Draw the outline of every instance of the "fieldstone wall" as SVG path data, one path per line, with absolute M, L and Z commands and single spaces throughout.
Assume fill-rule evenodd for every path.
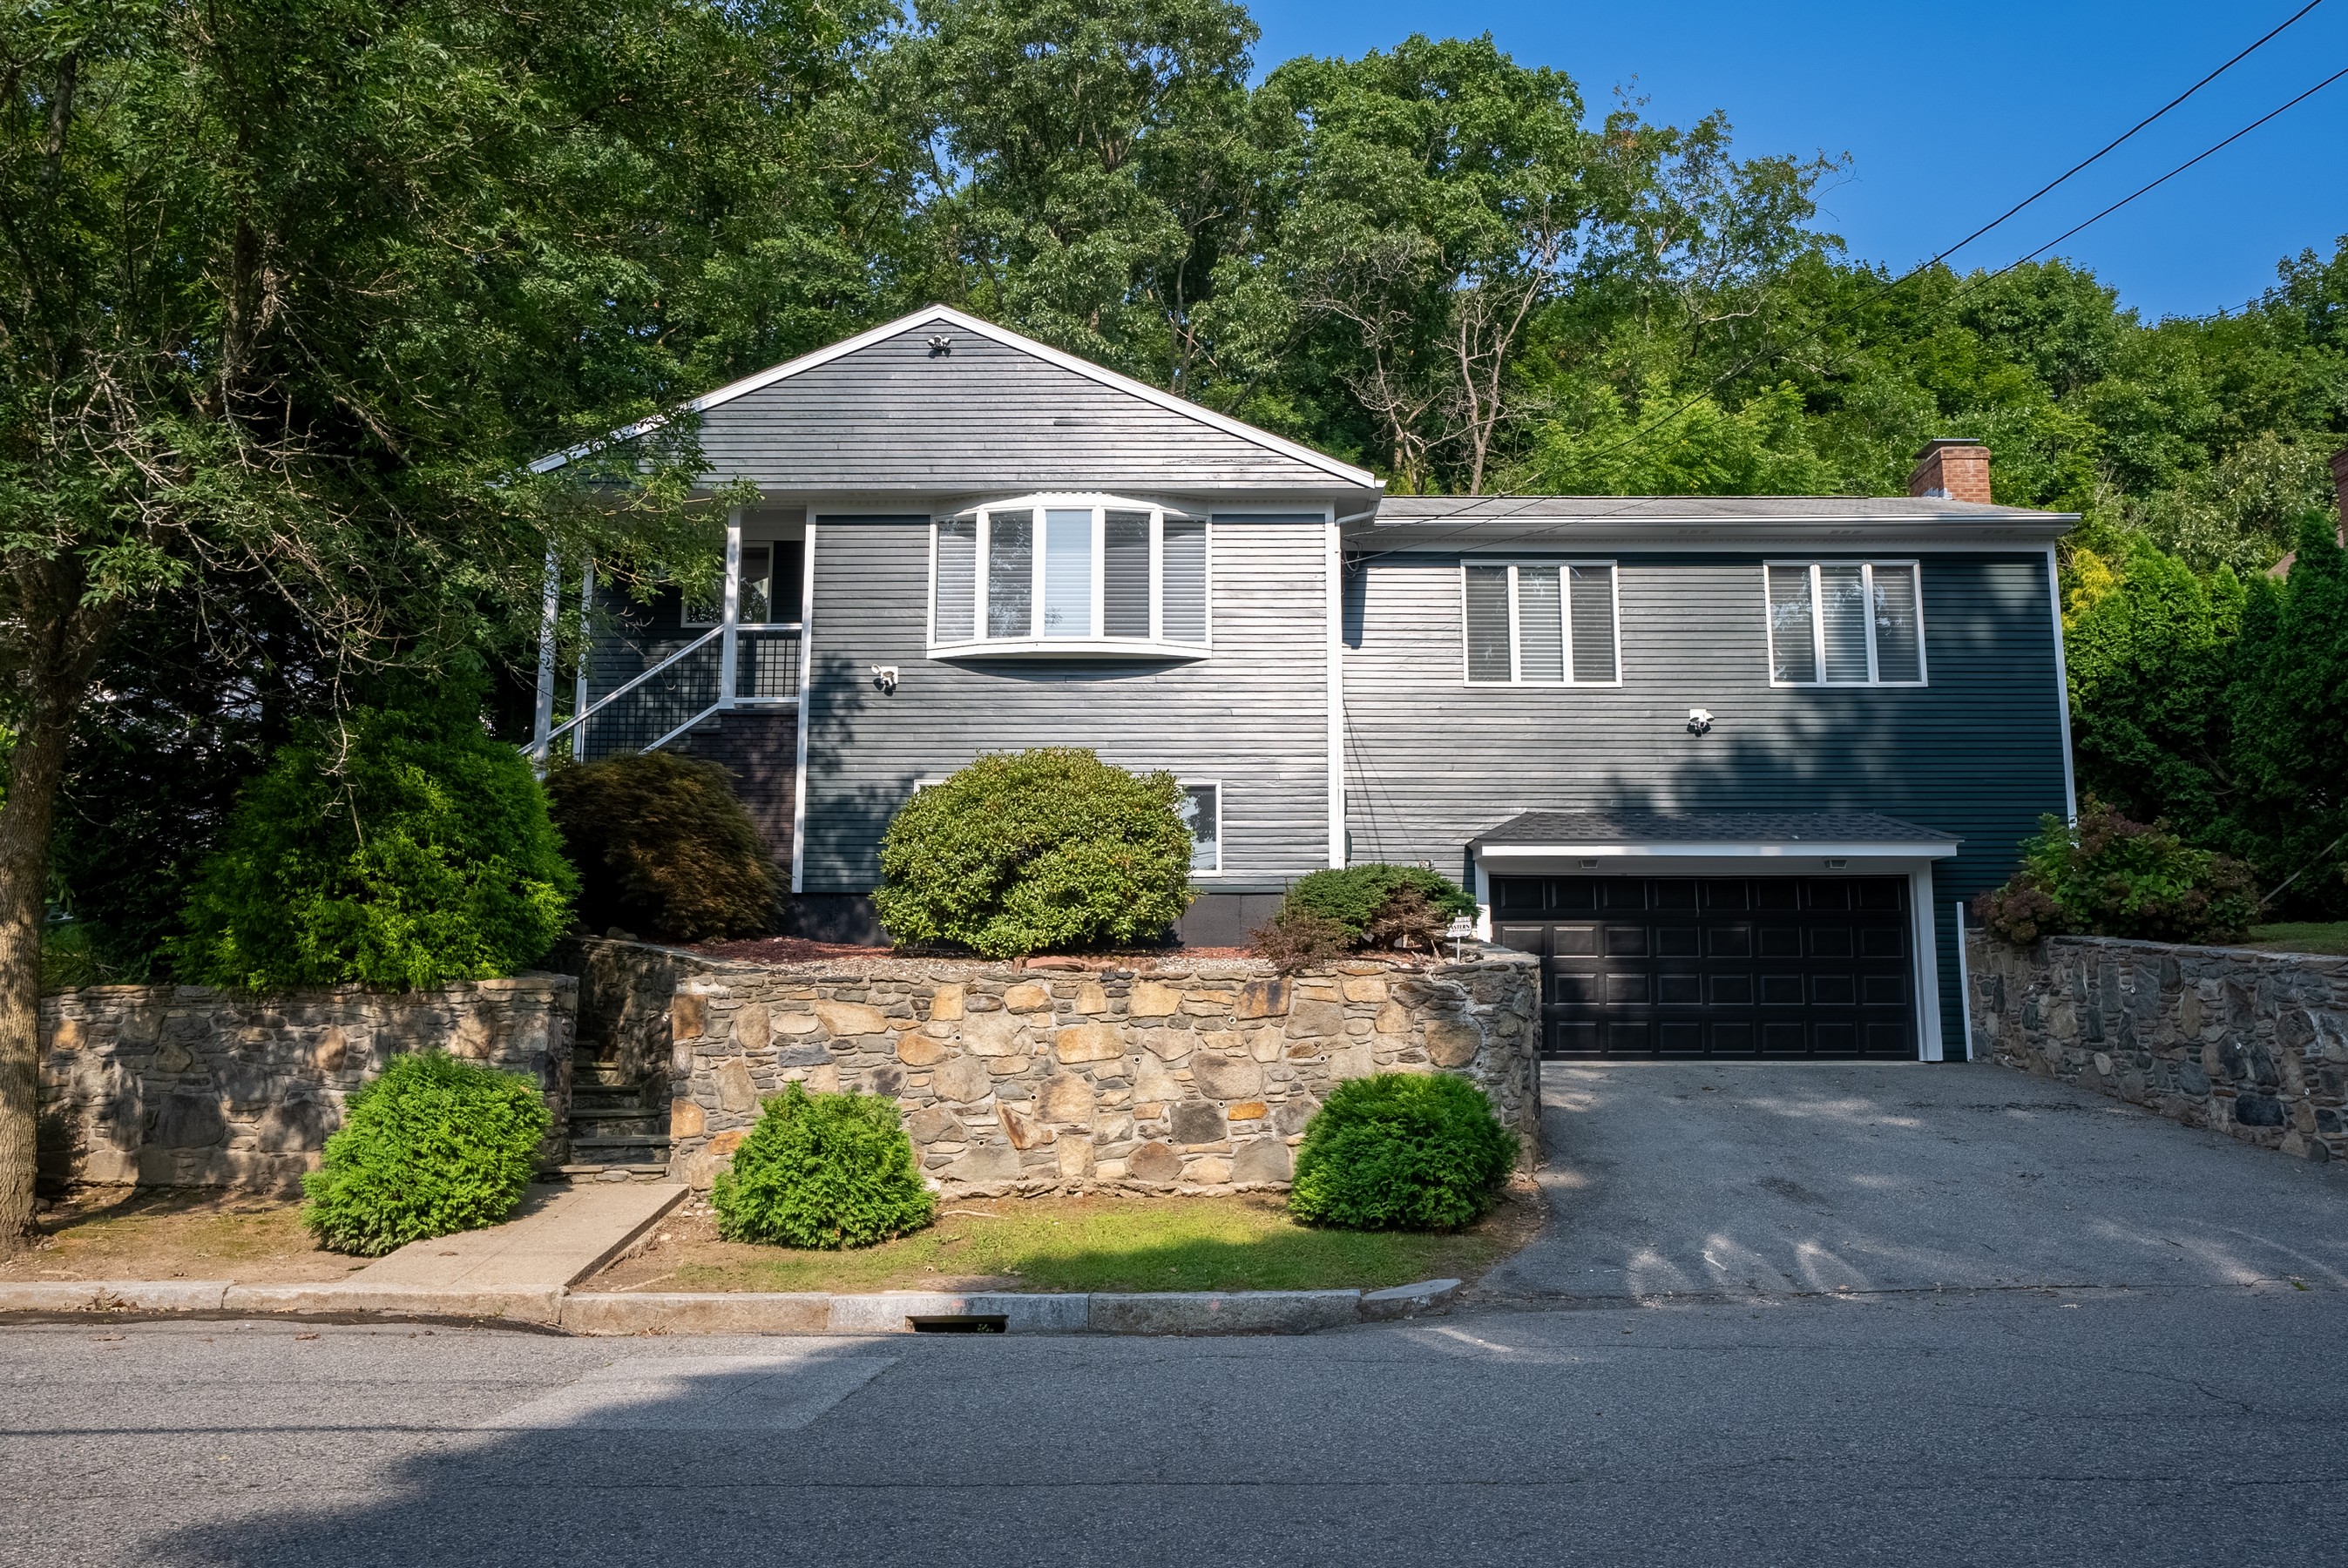
M 707 963 L 670 996 L 672 1174 L 705 1188 L 756 1121 L 762 1099 L 796 1079 L 817 1091 L 852 1088 L 897 1097 L 924 1170 L 948 1196 L 1108 1191 L 1214 1193 L 1287 1185 L 1293 1145 L 1332 1085 L 1382 1071 L 1456 1072 L 1478 1084 L 1533 1163 L 1538 1126 L 1538 965 L 1530 957 L 1492 948 L 1468 961 L 1423 968 L 1368 959 L 1284 979 L 1262 961 L 1157 959 L 1147 968 L 1087 969 L 888 958 L 768 967 Z
M 2075 937 L 2052 938 L 2025 951 L 1977 932 L 1968 938 L 1975 1051 L 2018 1068 L 2129 1101 L 2175 1120 L 2319 1162 L 2348 1154 L 2348 958 Z
M 571 1064 L 579 982 L 568 975 L 529 974 L 404 994 L 345 988 L 257 999 L 199 987 L 115 986 L 88 988 L 45 997 L 41 1004 L 40 1173 L 43 1182 L 210 1186 L 291 1194 L 317 1162 L 325 1137 L 341 1125 L 343 1102 L 399 1053 L 437 1048 L 534 1079 L 555 1116 L 543 1159 L 559 1163 L 566 1146 Z

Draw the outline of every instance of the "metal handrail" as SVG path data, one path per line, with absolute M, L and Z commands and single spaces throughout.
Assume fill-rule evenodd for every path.
M 721 624 L 623 683 L 559 726 L 550 731 L 543 741 L 534 740 L 520 749 L 525 756 L 539 759 L 550 753 L 554 743 L 609 704 L 726 631 L 728 628 Z

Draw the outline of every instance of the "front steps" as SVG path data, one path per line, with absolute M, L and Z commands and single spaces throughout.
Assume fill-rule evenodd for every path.
M 559 1170 L 572 1181 L 666 1179 L 669 1148 L 667 1112 L 659 1080 L 629 1082 L 614 1064 L 583 1058 L 574 1063 L 570 1121 L 571 1160 Z

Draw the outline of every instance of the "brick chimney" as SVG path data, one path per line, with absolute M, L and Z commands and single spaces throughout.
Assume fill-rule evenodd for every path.
M 1916 497 L 1943 497 L 1970 504 L 1991 505 L 1990 450 L 1979 441 L 1963 438 L 1940 438 L 1930 441 L 1920 453 L 1908 481 L 1909 494 Z

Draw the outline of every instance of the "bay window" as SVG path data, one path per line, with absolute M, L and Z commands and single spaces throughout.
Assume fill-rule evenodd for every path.
M 1208 641 L 1208 522 L 1160 507 L 1107 497 L 1045 496 L 982 507 L 933 524 L 931 643 L 936 650 L 1039 653 L 1077 650 L 1202 654 Z

